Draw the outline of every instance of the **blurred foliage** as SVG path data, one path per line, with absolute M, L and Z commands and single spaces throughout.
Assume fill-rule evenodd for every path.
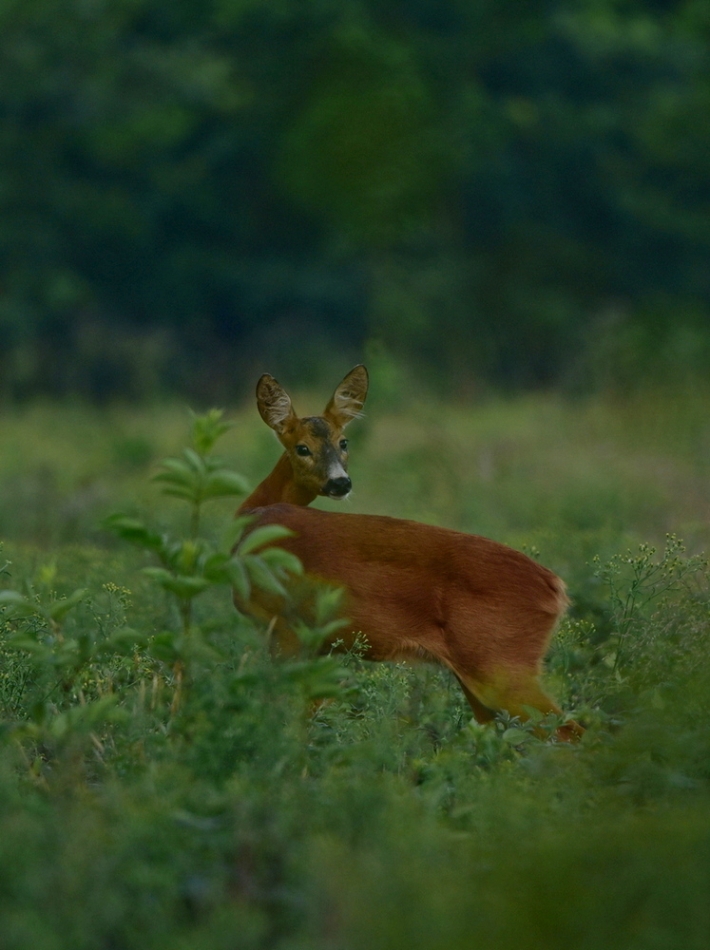
M 296 378 L 317 377 L 336 351 L 358 354 L 369 341 L 444 387 L 460 391 L 476 380 L 511 386 L 562 383 L 584 387 L 692 372 L 705 376 L 710 363 L 709 272 L 710 18 L 705 0 L 647 4 L 638 0 L 581 0 L 525 5 L 509 0 L 172 0 L 0 0 L 0 376 L 5 397 L 73 393 L 104 400 L 116 394 L 143 397 L 167 390 L 224 398 L 233 395 L 238 369 L 269 357 L 269 368 Z

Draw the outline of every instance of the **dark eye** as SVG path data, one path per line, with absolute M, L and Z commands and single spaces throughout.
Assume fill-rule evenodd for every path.
M 311 452 L 307 445 L 302 444 L 298 444 L 296 447 L 296 453 L 300 456 L 307 456 L 311 455 Z
M 348 440 L 346 439 L 342 439 L 339 444 L 340 448 L 343 452 L 347 451 L 348 445 Z

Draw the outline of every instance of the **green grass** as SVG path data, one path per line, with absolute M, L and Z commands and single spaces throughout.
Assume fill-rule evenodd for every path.
M 704 950 L 710 941 L 710 649 L 710 573 L 701 556 L 710 534 L 710 425 L 706 392 L 675 393 L 571 402 L 555 396 L 498 400 L 471 407 L 421 403 L 390 414 L 373 399 L 367 418 L 350 429 L 354 493 L 345 510 L 387 513 L 478 532 L 527 550 L 566 577 L 574 604 L 549 653 L 546 676 L 551 690 L 590 727 L 575 748 L 541 741 L 515 720 L 478 727 L 450 675 L 431 666 L 373 665 L 357 653 L 325 664 L 312 656 L 274 663 L 260 631 L 234 613 L 227 587 L 215 585 L 195 599 L 191 646 L 181 642 L 178 601 L 141 571 L 151 557 L 101 530 L 102 519 L 120 509 L 180 538 L 189 533 L 185 505 L 162 497 L 147 477 L 163 456 L 180 452 L 189 424 L 183 408 L 93 410 L 40 405 L 0 415 L 0 587 L 27 596 L 31 611 L 0 610 L 0 944 L 3 948 L 169 948 L 311 950 L 618 948 Z M 225 460 L 254 483 L 268 471 L 279 451 L 253 406 L 232 414 L 238 425 L 219 443 Z M 217 500 L 206 509 L 205 534 L 216 539 L 229 522 L 236 502 Z M 305 394 L 295 405 L 319 412 L 322 399 Z M 71 610 L 61 607 L 79 587 L 85 592 Z M 325 693 L 333 698 L 314 711 L 312 698 Z M 176 703 L 178 664 L 185 681 Z

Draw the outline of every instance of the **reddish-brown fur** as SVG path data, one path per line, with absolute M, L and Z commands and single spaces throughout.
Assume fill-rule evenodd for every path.
M 298 479 L 288 459 L 303 431 L 295 414 L 288 420 L 297 440 L 278 432 L 286 451 L 274 470 L 239 510 L 254 513 L 256 525 L 281 524 L 292 530 L 295 536 L 279 543 L 299 557 L 309 577 L 345 587 L 344 613 L 349 620 L 347 632 L 337 634 L 347 648 L 361 632 L 370 647 L 366 655 L 372 660 L 429 659 L 447 666 L 457 677 L 478 721 L 490 721 L 500 709 L 528 719 L 527 707 L 560 714 L 559 706 L 542 690 L 538 678 L 551 634 L 568 603 L 563 582 L 553 573 L 516 550 L 486 538 L 406 520 L 385 517 L 324 512 L 304 507 L 312 498 L 296 504 L 282 502 L 298 500 Z M 265 617 L 276 616 L 275 629 L 285 649 L 291 636 L 284 606 L 258 596 L 250 605 L 240 605 Z M 559 739 L 576 738 L 583 731 L 577 723 L 569 722 L 557 729 Z M 314 488 L 300 491 L 303 498 Z

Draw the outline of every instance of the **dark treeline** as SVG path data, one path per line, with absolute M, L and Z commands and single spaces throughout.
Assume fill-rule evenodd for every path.
M 302 380 L 319 375 L 333 359 L 383 352 L 457 393 L 483 381 L 496 386 L 596 385 L 637 374 L 703 371 L 710 363 L 710 7 L 705 0 L 548 0 L 0 0 L 0 393 L 6 398 L 72 393 L 98 398 L 177 391 L 204 398 L 230 398 L 262 367 Z

